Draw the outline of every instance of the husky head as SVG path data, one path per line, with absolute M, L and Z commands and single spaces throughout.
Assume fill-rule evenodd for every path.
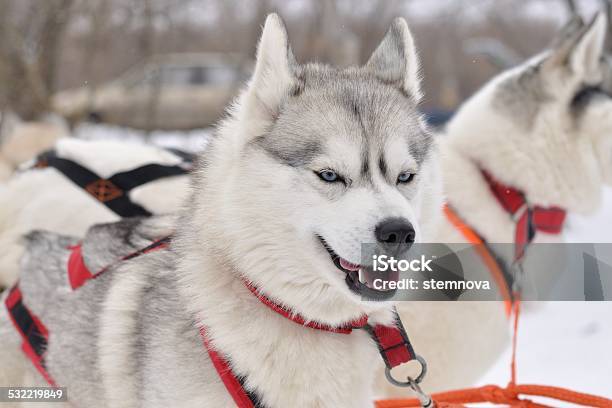
M 589 134 L 593 135 L 594 148 L 598 157 L 603 178 L 607 185 L 612 185 L 612 24 L 612 2 L 607 7 L 608 30 L 605 53 L 601 59 L 601 73 L 602 77 L 600 82 L 587 89 L 575 99 L 580 108 L 582 120 L 585 128 Z M 571 36 L 585 29 L 585 24 L 582 18 L 575 15 L 565 26 L 562 30 L 562 38 Z
M 498 76 L 467 102 L 449 125 L 450 144 L 503 182 L 523 190 L 531 203 L 546 206 L 559 206 L 573 212 L 586 213 L 596 210 L 600 200 L 602 175 L 596 150 L 603 134 L 610 138 L 612 115 L 610 99 L 602 87 L 603 75 L 601 62 L 606 31 L 606 18 L 599 13 L 590 24 L 564 32 L 553 48 Z
M 270 296 L 307 317 L 330 324 L 339 324 L 372 308 L 388 310 L 388 303 L 362 302 L 358 277 L 362 243 L 374 243 L 388 254 L 400 244 L 425 240 L 433 229 L 441 206 L 435 143 L 417 112 L 417 103 L 420 97 L 419 63 L 411 34 L 404 19 L 396 19 L 365 66 L 340 69 L 318 64 L 297 65 L 291 51 L 286 31 L 280 18 L 273 14 L 267 18 L 259 45 L 253 77 L 208 147 L 200 177 L 201 186 L 195 198 L 197 202 L 196 221 L 205 234 L 207 245 L 238 273 Z

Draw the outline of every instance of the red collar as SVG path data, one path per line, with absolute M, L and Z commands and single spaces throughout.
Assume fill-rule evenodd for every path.
M 290 310 L 285 307 L 274 302 L 268 297 L 263 294 L 251 283 L 244 281 L 248 289 L 265 305 L 275 312 L 297 324 L 313 329 L 326 331 L 334 333 L 349 334 L 355 329 L 365 329 L 376 343 L 383 359 L 390 369 L 401 364 L 412 360 L 416 358 L 415 354 L 407 334 L 397 313 L 395 313 L 395 323 L 391 326 L 378 325 L 374 326 L 368 324 L 368 316 L 364 315 L 339 327 L 335 327 L 313 321 L 309 321 L 299 314 Z
M 521 258 L 524 254 L 525 247 L 530 243 L 537 231 L 552 234 L 557 234 L 561 233 L 566 215 L 566 211 L 558 207 L 544 207 L 536 205 L 530 205 L 526 199 L 524 193 L 513 187 L 504 184 L 494 178 L 491 174 L 484 170 L 481 171 L 489 186 L 492 193 L 503 208 L 510 214 L 516 225 L 515 232 L 515 259 Z
M 368 316 L 366 315 L 345 324 L 339 327 L 335 327 L 307 320 L 298 313 L 292 311 L 283 306 L 276 303 L 266 296 L 251 283 L 245 281 L 245 285 L 261 302 L 272 310 L 295 323 L 309 328 L 343 334 L 349 334 L 355 329 L 365 329 L 376 343 L 383 359 L 389 369 L 417 358 L 410 342 L 407 334 L 397 313 L 395 311 L 395 323 L 391 326 L 378 325 L 374 326 L 368 324 Z
M 304 317 L 274 302 L 268 297 L 264 295 L 251 283 L 245 281 L 245 285 L 262 303 L 275 312 L 297 324 L 313 329 L 328 331 L 333 333 L 350 334 L 353 329 L 365 329 L 376 344 L 380 354 L 386 366 L 386 375 L 391 377 L 390 370 L 393 368 L 409 361 L 416 360 L 422 365 L 422 371 L 419 377 L 425 376 L 426 368 L 424 360 L 415 354 L 406 332 L 397 314 L 395 324 L 391 326 L 376 325 L 372 326 L 367 323 L 368 317 L 367 315 L 339 327 L 335 327 L 306 320 Z M 255 390 L 247 390 L 244 385 L 244 375 L 236 375 L 229 359 L 218 351 L 211 342 L 206 328 L 202 326 L 200 332 L 205 347 L 217 372 L 231 397 L 239 408 L 253 408 L 263 406 L 261 398 Z
M 353 329 L 359 329 L 363 328 L 367 325 L 368 317 L 369 316 L 365 315 L 359 318 L 349 322 L 341 326 L 335 327 L 313 321 L 309 321 L 299 314 L 292 311 L 283 306 L 276 303 L 266 296 L 251 283 L 246 281 L 245 284 L 250 291 L 265 305 L 272 310 L 284 317 L 287 318 L 300 325 L 314 329 L 344 334 L 350 334 Z

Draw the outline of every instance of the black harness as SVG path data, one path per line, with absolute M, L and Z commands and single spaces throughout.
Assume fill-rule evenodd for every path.
M 179 155 L 185 162 L 179 165 L 148 164 L 128 171 L 117 173 L 108 178 L 104 178 L 72 160 L 59 157 L 55 151 L 51 150 L 39 155 L 34 168 L 44 168 L 51 167 L 57 170 L 70 180 L 112 211 L 121 217 L 148 216 L 152 215 L 149 211 L 130 199 L 129 192 L 133 189 L 148 183 L 165 178 L 188 174 L 193 164 L 194 156 L 184 152 Z

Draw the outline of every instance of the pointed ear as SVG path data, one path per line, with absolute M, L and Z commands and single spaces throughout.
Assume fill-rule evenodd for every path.
M 545 63 L 546 66 L 560 66 L 565 65 L 575 74 L 583 78 L 590 79 L 600 76 L 600 63 L 603 56 L 604 48 L 604 44 L 607 28 L 607 22 L 604 13 L 598 13 L 591 22 L 576 33 L 576 34 L 562 42 L 552 53 Z
M 419 76 L 420 64 L 412 35 L 404 18 L 396 18 L 387 32 L 384 38 L 370 58 L 365 67 L 368 70 L 385 82 L 394 84 L 411 97 L 417 102 L 421 99 L 422 95 Z
M 268 120 L 273 120 L 278 113 L 281 102 L 297 83 L 295 72 L 296 64 L 288 40 L 287 32 L 281 19 L 277 14 L 273 13 L 266 18 L 258 48 L 254 72 L 248 87 L 249 112 L 257 116 L 257 119 Z
M 607 23 L 606 16 L 601 12 L 596 15 L 581 39 L 579 40 L 570 56 L 570 66 L 574 72 L 581 74 L 588 77 L 597 73 L 600 69 L 600 64 L 604 51 L 605 40 L 607 33 Z
M 563 43 L 574 38 L 584 29 L 585 25 L 583 18 L 580 15 L 574 14 L 567 22 L 559 31 L 551 44 L 552 48 L 556 48 L 560 47 Z

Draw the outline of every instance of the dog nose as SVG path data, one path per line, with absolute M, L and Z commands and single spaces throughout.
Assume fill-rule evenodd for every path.
M 375 230 L 375 235 L 378 242 L 387 245 L 405 244 L 409 246 L 414 243 L 416 234 L 413 226 L 409 221 L 404 218 L 391 218 L 384 220 L 378 224 Z

